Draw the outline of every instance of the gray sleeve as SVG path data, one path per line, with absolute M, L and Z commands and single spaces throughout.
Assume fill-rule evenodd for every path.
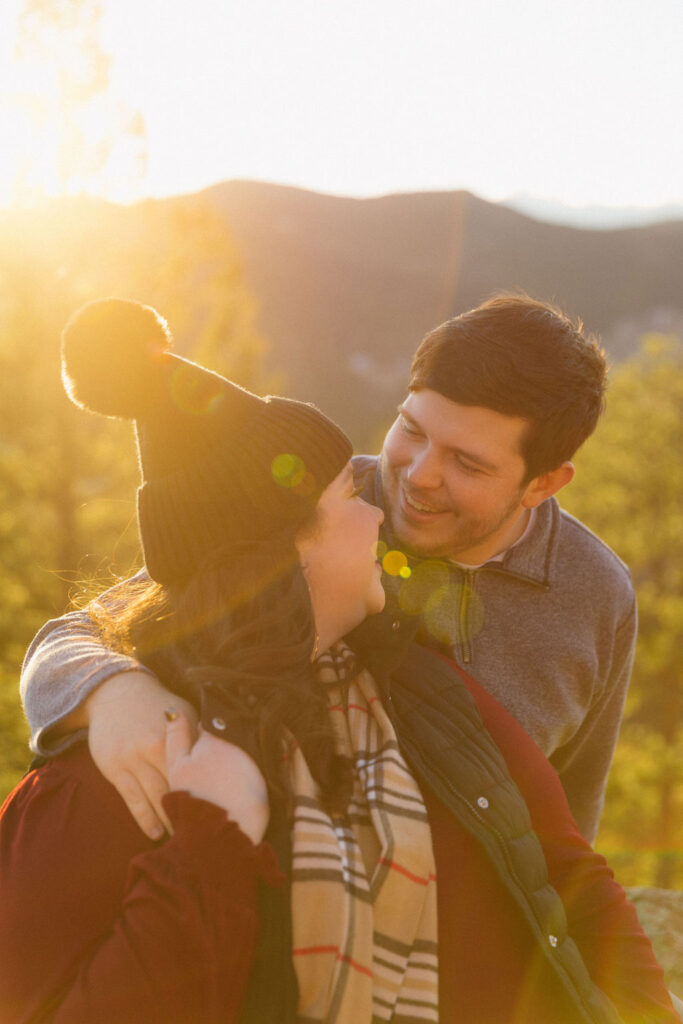
M 616 631 L 610 671 L 601 695 L 588 713 L 579 731 L 570 743 L 557 749 L 550 758 L 561 779 L 573 814 L 585 838 L 592 844 L 595 840 L 604 803 L 607 779 L 616 746 L 632 669 L 637 632 L 637 610 L 634 596 L 631 613 Z
M 57 754 L 84 736 L 83 731 L 60 737 L 57 741 L 51 740 L 49 733 L 52 728 L 77 708 L 95 688 L 112 675 L 133 670 L 149 671 L 135 659 L 108 649 L 99 637 L 96 625 L 86 611 L 77 611 L 47 622 L 38 633 L 27 650 L 22 669 L 20 691 L 31 733 L 30 745 L 34 752 L 48 756 Z

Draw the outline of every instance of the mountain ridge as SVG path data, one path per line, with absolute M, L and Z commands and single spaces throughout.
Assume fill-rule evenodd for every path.
M 683 222 L 665 222 L 647 226 L 602 230 L 547 224 L 464 191 L 396 194 L 365 199 L 331 196 L 287 186 L 243 180 L 218 184 L 183 200 L 205 203 L 226 219 L 242 251 L 247 278 L 259 301 L 261 327 L 269 340 L 275 368 L 286 375 L 289 393 L 315 402 L 350 429 L 357 443 L 364 443 L 380 408 L 389 417 L 404 390 L 412 354 L 423 335 L 438 323 L 473 306 L 500 290 L 522 291 L 557 304 L 601 335 L 613 361 L 634 352 L 639 335 L 651 330 L 683 329 Z
M 161 267 L 184 266 L 178 287 L 192 305 L 192 280 L 202 281 L 201 224 L 212 224 L 229 232 L 241 259 L 244 277 L 258 305 L 257 330 L 268 341 L 263 374 L 290 396 L 314 402 L 346 428 L 358 448 L 376 448 L 404 393 L 413 353 L 426 331 L 502 290 L 521 292 L 558 305 L 600 336 L 613 363 L 636 351 L 640 336 L 650 332 L 683 334 L 683 221 L 607 230 L 587 229 L 545 223 L 463 191 L 396 194 L 365 199 L 333 196 L 270 183 L 239 180 L 224 182 L 192 194 L 122 206 L 90 198 L 54 200 L 45 208 L 1 213 L 6 239 L 22 239 L 23 250 L 36 252 L 36 280 L 46 274 L 59 293 L 59 276 L 72 274 L 84 299 L 118 288 L 143 301 L 155 302 L 155 277 Z M 184 236 L 163 231 L 165 222 L 191 226 L 179 263 L 163 246 L 184 245 Z M 177 339 L 191 351 L 191 320 Z M 127 273 L 127 263 L 138 269 L 135 281 Z

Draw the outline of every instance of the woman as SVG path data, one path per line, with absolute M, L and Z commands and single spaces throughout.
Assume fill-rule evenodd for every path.
M 408 652 L 398 668 L 379 668 L 376 682 L 340 638 L 384 603 L 374 551 L 381 514 L 354 494 L 347 438 L 314 408 L 280 399 L 262 400 L 169 353 L 165 324 L 148 308 L 112 300 L 85 307 L 65 329 L 64 348 L 68 388 L 74 400 L 104 413 L 135 418 L 143 482 L 138 498 L 140 532 L 151 583 L 128 587 L 93 613 L 113 641 L 129 648 L 200 712 L 202 727 L 195 741 L 188 717 L 169 707 L 166 744 L 171 793 L 164 800 L 173 833 L 161 846 L 145 839 L 82 745 L 29 774 L 5 804 L 0 821 L 0 1006 L 7 1021 L 375 1021 L 676 1021 L 649 945 L 603 862 L 579 840 L 548 764 L 500 708 L 467 679 L 489 728 L 500 734 L 505 759 L 490 737 L 467 690 L 436 655 L 429 680 Z M 530 829 L 529 811 L 507 769 L 507 758 L 529 804 L 541 842 Z M 479 941 L 487 951 L 473 959 Z

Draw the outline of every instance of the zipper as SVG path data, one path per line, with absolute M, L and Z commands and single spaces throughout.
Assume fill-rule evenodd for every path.
M 472 661 L 472 645 L 470 612 L 475 586 L 475 579 L 478 573 L 487 572 L 494 572 L 541 588 L 546 591 L 550 590 L 549 583 L 532 579 L 523 575 L 513 572 L 495 563 L 489 563 L 475 570 L 467 569 L 460 569 L 462 576 L 461 592 L 458 613 L 458 630 L 462 661 L 464 665 L 470 665 Z
M 473 584 L 474 574 L 472 570 L 465 570 L 463 574 L 459 613 L 459 630 L 461 642 L 462 656 L 463 662 L 469 666 L 472 660 L 471 642 L 469 634 L 469 612 L 473 590 Z

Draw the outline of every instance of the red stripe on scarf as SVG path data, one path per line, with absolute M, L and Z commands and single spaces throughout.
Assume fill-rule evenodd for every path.
M 328 711 L 337 711 L 346 712 L 350 709 L 354 709 L 370 715 L 370 712 L 368 708 L 361 706 L 357 704 L 352 703 L 345 706 L 339 705 L 329 707 Z
M 340 953 L 339 946 L 318 946 L 293 949 L 292 956 L 326 953 L 334 953 L 337 959 L 348 964 L 359 972 L 371 977 L 373 976 L 372 970 L 358 963 L 347 955 Z
M 415 875 L 400 865 L 390 860 L 381 857 L 378 862 L 402 874 L 411 880 L 426 887 L 430 881 L 436 882 L 436 877 L 434 874 L 430 874 L 427 878 Z

